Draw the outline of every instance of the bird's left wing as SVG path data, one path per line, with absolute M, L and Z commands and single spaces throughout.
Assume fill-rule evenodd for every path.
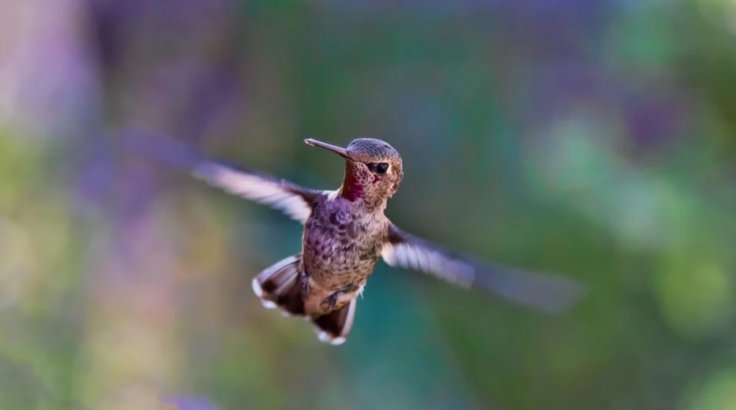
M 458 255 L 428 241 L 405 232 L 390 223 L 388 238 L 382 250 L 382 257 L 389 265 L 422 271 L 465 287 L 476 286 L 517 303 L 549 312 L 563 312 L 580 299 L 583 293 L 583 287 L 574 280 L 557 276 L 537 274 L 495 264 L 478 261 L 472 258 Z
M 307 220 L 311 213 L 314 204 L 323 191 L 307 189 L 285 180 L 266 175 L 243 170 L 203 158 L 200 153 L 188 145 L 170 138 L 154 135 L 130 132 L 125 137 L 125 141 L 128 147 L 136 152 L 190 172 L 198 178 L 238 196 L 279 209 L 294 219 L 303 223 Z

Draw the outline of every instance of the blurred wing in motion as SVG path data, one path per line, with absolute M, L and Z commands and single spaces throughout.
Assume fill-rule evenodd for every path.
M 556 276 L 537 274 L 498 265 L 477 261 L 471 258 L 455 255 L 435 244 L 402 231 L 392 223 L 389 228 L 389 238 L 382 251 L 382 257 L 389 265 L 422 271 L 465 287 L 475 286 L 520 304 L 552 313 L 562 312 L 568 309 L 581 298 L 584 292 L 584 287 L 572 279 Z
M 264 175 L 242 171 L 214 162 L 207 161 L 199 164 L 194 168 L 193 173 L 196 177 L 236 195 L 279 209 L 294 219 L 303 223 L 307 220 L 311 213 L 314 200 L 321 192 L 300 187 L 285 180 L 280 180 Z
M 304 188 L 285 180 L 278 179 L 271 176 L 241 170 L 216 162 L 202 159 L 198 152 L 189 146 L 168 138 L 136 134 L 130 134 L 125 137 L 127 145 L 135 151 L 147 156 L 179 168 L 184 168 L 198 178 L 238 196 L 264 204 L 280 210 L 296 220 L 304 223 L 310 215 L 316 198 L 321 195 L 321 191 Z

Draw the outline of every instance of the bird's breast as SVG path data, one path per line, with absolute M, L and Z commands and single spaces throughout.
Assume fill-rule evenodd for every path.
M 310 278 L 321 286 L 334 291 L 359 287 L 363 285 L 377 263 L 385 235 L 386 225 L 380 217 L 353 212 L 349 207 L 329 206 L 316 207 L 305 226 L 302 250 L 304 269 Z

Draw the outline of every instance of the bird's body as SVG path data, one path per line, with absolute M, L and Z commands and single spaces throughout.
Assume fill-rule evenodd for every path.
M 312 214 L 305 224 L 302 243 L 302 270 L 309 280 L 307 290 L 303 296 L 308 314 L 328 313 L 336 308 L 341 308 L 360 293 L 378 261 L 387 235 L 389 222 L 381 210 L 366 210 L 363 203 L 356 201 L 350 201 L 335 191 L 321 196 L 314 206 Z M 335 304 L 330 303 L 330 297 L 334 296 Z
M 382 258 L 391 265 L 424 271 L 467 287 L 474 285 L 519 303 L 548 311 L 560 311 L 571 305 L 581 295 L 581 287 L 573 281 L 565 278 L 529 273 L 502 266 L 482 262 L 450 252 L 437 245 L 409 234 L 396 227 L 384 214 L 388 199 L 396 193 L 403 176 L 403 166 L 400 154 L 386 142 L 370 138 L 354 139 L 346 149 L 308 138 L 307 144 L 323 148 L 338 154 L 345 159 L 345 174 L 342 185 L 336 191 L 321 191 L 304 188 L 290 182 L 251 172 L 241 171 L 188 154 L 157 154 L 170 162 L 191 168 L 196 176 L 237 195 L 278 208 L 304 224 L 301 252 L 280 261 L 263 271 L 253 279 L 253 290 L 267 308 L 278 307 L 287 313 L 310 318 L 316 327 L 321 340 L 335 344 L 344 342 L 352 326 L 356 303 L 377 263 Z

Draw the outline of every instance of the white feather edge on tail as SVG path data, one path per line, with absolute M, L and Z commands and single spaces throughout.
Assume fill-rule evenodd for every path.
M 352 300 L 349 304 L 347 316 L 347 319 L 343 327 L 343 332 L 340 336 L 336 337 L 331 336 L 330 334 L 317 328 L 316 327 L 318 339 L 322 342 L 327 343 L 333 345 L 340 345 L 346 342 L 347 337 L 344 333 L 349 333 L 352 327 L 355 314 L 356 300 Z
M 264 292 L 259 282 L 257 277 L 252 279 L 252 288 L 254 293 L 260 300 L 263 306 L 268 309 L 273 309 L 277 308 L 277 304 L 269 300 L 264 297 Z
M 268 309 L 274 309 L 279 307 L 279 303 L 274 298 L 286 291 L 290 288 L 294 286 L 298 275 L 297 266 L 299 262 L 300 255 L 294 255 L 285 258 L 277 262 L 260 273 L 253 279 L 251 284 L 254 293 L 260 299 L 263 306 Z M 286 307 L 282 306 L 284 314 L 291 317 L 295 312 L 290 312 Z M 270 283 L 271 290 L 264 289 L 265 283 Z

